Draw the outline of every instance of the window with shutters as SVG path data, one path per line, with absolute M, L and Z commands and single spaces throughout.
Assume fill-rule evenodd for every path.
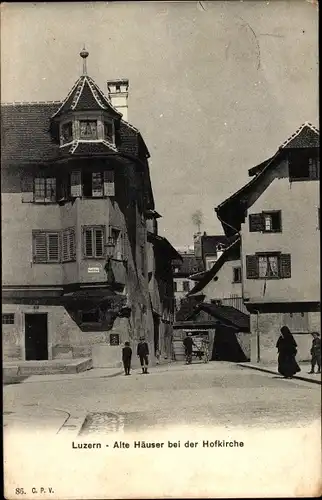
M 88 197 L 103 197 L 104 193 L 103 184 L 103 176 L 102 172 L 90 172 L 84 171 L 82 175 L 83 196 Z
M 260 254 L 250 255 L 246 255 L 246 275 L 247 279 L 272 279 L 291 278 L 291 254 L 271 253 Z
M 288 158 L 289 166 L 289 177 L 291 181 L 312 180 L 318 180 L 320 177 L 320 162 L 318 156 L 313 154 L 309 151 L 296 151 L 295 153 L 291 153 Z
M 273 211 L 266 211 L 261 213 L 255 214 L 249 214 L 249 232 L 260 232 L 271 233 L 282 232 L 281 210 L 275 210 Z
M 105 226 L 83 226 L 83 256 L 86 258 L 104 258 L 104 252 L 105 230 Z
M 59 232 L 47 231 L 33 231 L 32 235 L 33 237 L 33 263 L 60 263 L 60 237 Z
M 34 202 L 49 203 L 56 202 L 56 178 L 52 178 L 36 177 L 34 180 Z
M 62 231 L 61 241 L 62 245 L 62 251 L 61 253 L 62 257 L 62 261 L 65 262 L 75 261 L 76 259 L 76 246 L 75 229 L 73 228 L 69 228 Z
M 282 228 L 281 223 L 281 211 L 270 211 L 268 212 L 263 212 L 262 217 L 263 215 L 263 232 L 281 232 Z

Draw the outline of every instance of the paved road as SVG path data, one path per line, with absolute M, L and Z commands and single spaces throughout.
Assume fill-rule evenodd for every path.
M 46 408 L 65 410 L 71 414 L 83 412 L 88 418 L 83 433 L 110 432 L 122 426 L 125 432 L 145 428 L 165 427 L 173 424 L 201 426 L 206 425 L 256 427 L 260 426 L 277 428 L 291 425 L 304 426 L 320 417 L 320 387 L 306 382 L 284 379 L 270 374 L 254 371 L 227 363 L 212 362 L 206 365 L 200 364 L 188 366 L 175 364 L 151 368 L 149 375 L 143 375 L 135 370 L 129 378 L 122 375 L 111 377 L 96 377 L 90 372 L 84 377 L 56 377 L 53 381 L 46 377 L 36 382 L 30 383 L 26 380 L 21 384 L 4 387 L 4 411 L 19 412 L 33 404 Z
M 135 373 L 129 377 L 104 375 L 104 371 L 95 371 L 73 376 L 32 377 L 19 384 L 4 386 L 5 438 L 6 498 L 17 498 L 16 487 L 25 489 L 24 499 L 93 498 L 154 498 L 273 497 L 316 496 L 320 478 L 319 427 L 311 424 L 320 418 L 320 386 L 307 382 L 281 379 L 273 375 L 228 364 L 216 362 L 192 366 L 176 365 L 153 368 L 148 376 Z M 204 443 L 217 441 L 243 442 L 245 446 L 232 448 L 204 447 Z M 157 441 L 165 445 L 162 449 L 136 449 L 136 441 L 143 442 Z M 71 415 L 66 435 L 64 427 L 56 434 L 67 413 Z M 99 449 L 77 448 L 92 442 L 102 444 Z M 115 440 L 128 444 L 128 448 L 115 448 Z M 196 448 L 185 448 L 187 440 L 197 443 Z M 28 434 L 17 433 L 18 426 L 32 431 Z M 169 443 L 181 443 L 179 448 L 169 447 Z M 87 414 L 87 421 L 81 432 L 77 435 Z M 77 415 L 83 415 L 79 426 Z

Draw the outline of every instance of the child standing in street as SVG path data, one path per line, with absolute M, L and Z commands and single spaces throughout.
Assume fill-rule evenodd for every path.
M 130 375 L 131 363 L 132 354 L 132 350 L 129 342 L 125 342 L 125 347 L 123 347 L 122 352 L 122 358 L 125 374 L 126 375 Z
M 321 373 L 321 341 L 320 336 L 318 332 L 313 332 L 312 334 L 313 338 L 311 350 L 310 349 L 311 357 L 311 370 L 309 373 L 313 374 L 315 366 L 316 364 L 318 368 L 317 373 Z

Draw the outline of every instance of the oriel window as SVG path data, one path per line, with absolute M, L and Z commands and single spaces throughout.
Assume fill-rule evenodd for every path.
M 113 123 L 111 122 L 104 122 L 104 139 L 110 142 L 114 142 L 114 130 Z
M 97 133 L 97 121 L 95 120 L 83 120 L 79 122 L 80 124 L 80 138 L 83 139 L 92 139 L 94 140 L 98 138 Z
M 68 143 L 72 142 L 73 138 L 72 124 L 73 123 L 69 122 L 61 125 L 61 140 L 62 144 Z

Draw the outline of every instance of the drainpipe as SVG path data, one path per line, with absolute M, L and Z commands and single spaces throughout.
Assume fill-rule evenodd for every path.
M 257 316 L 256 328 L 256 332 L 257 348 L 257 363 L 261 362 L 260 361 L 260 343 L 259 326 L 259 312 L 258 310 L 254 310 Z

